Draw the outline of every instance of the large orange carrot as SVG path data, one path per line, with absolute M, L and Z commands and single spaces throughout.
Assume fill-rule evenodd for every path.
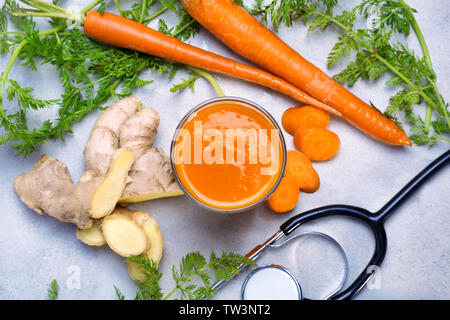
M 203 69 L 232 76 L 238 78 L 265 86 L 287 95 L 298 101 L 316 106 L 329 111 L 339 116 L 340 113 L 321 102 L 311 97 L 293 85 L 265 71 L 235 61 L 190 45 L 152 29 L 147 26 L 121 16 L 108 13 L 100 14 L 97 10 L 92 10 L 86 16 L 84 22 L 84 32 L 90 37 L 102 42 L 156 56 Z
M 362 101 L 304 58 L 280 39 L 240 6 L 231 0 L 182 0 L 182 4 L 190 15 L 234 51 L 267 70 L 293 84 L 308 94 L 342 113 L 344 119 L 376 138 L 394 145 L 411 145 L 411 142 L 404 131 L 399 129 L 394 122 L 386 118 L 379 112 Z

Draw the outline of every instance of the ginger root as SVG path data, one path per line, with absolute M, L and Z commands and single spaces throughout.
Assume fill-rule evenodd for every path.
M 91 227 L 93 221 L 89 215 L 89 203 L 92 195 L 96 187 L 99 183 L 99 178 L 94 171 L 87 171 L 80 177 L 79 182 L 76 186 L 74 185 L 67 167 L 64 163 L 44 153 L 38 160 L 30 171 L 20 175 L 14 179 L 14 189 L 24 203 L 29 207 L 41 215 L 45 213 L 62 221 L 76 224 L 78 228 L 83 229 Z
M 41 215 L 45 212 L 49 215 L 64 222 L 74 223 L 79 229 L 86 229 L 92 226 L 93 218 L 104 217 L 113 211 L 124 190 L 128 173 L 133 161 L 133 155 L 128 149 L 122 149 L 117 152 L 110 169 L 105 175 L 101 175 L 91 169 L 82 174 L 76 186 L 73 183 L 67 166 L 60 161 L 45 154 L 40 157 L 31 170 L 15 178 L 13 183 L 15 191 L 23 202 L 29 207 Z
M 142 103 L 136 98 L 130 97 L 118 101 L 101 113 L 97 120 L 84 150 L 86 171 L 80 178 L 78 183 L 75 187 L 67 168 L 62 162 L 47 155 L 42 156 L 30 171 L 17 177 L 14 182 L 14 187 L 21 200 L 28 206 L 40 214 L 46 213 L 62 221 L 74 223 L 81 229 L 88 229 L 92 224 L 92 218 L 97 219 L 107 216 L 113 211 L 117 203 L 128 203 L 145 201 L 158 198 L 174 196 L 183 194 L 176 182 L 170 165 L 170 161 L 160 148 L 152 147 L 154 137 L 159 125 L 159 115 L 155 110 L 148 108 L 141 110 Z
M 134 97 L 127 97 L 113 104 L 98 117 L 85 148 L 84 152 L 86 169 L 95 171 L 99 174 L 105 174 L 111 166 L 115 154 L 119 148 L 127 148 L 133 152 L 135 161 L 129 172 L 125 189 L 119 203 L 123 204 L 146 201 L 154 199 L 182 195 L 183 193 L 176 182 L 171 168 L 170 161 L 161 148 L 153 147 L 153 141 L 159 125 L 159 114 L 152 108 L 141 109 L 142 103 Z
M 176 183 L 169 160 L 161 148 L 153 147 L 153 141 L 159 125 L 159 114 L 151 108 L 141 109 L 142 103 L 135 98 L 131 97 L 120 100 L 101 113 L 97 120 L 84 150 L 86 171 L 80 177 L 78 183 L 74 185 L 68 169 L 64 163 L 45 154 L 39 158 L 31 170 L 17 177 L 14 181 L 14 188 L 22 201 L 29 207 L 41 215 L 45 213 L 62 221 L 73 223 L 77 226 L 76 235 L 83 243 L 93 246 L 100 246 L 107 244 L 115 252 L 124 257 L 135 255 L 144 255 L 158 264 L 162 258 L 163 241 L 157 222 L 145 212 L 116 207 L 117 203 L 131 203 L 184 194 Z M 143 281 L 145 277 L 134 263 L 129 263 L 128 267 L 130 275 L 133 279 Z

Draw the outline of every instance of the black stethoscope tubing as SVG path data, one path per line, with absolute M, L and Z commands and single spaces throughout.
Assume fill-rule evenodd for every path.
M 298 227 L 314 220 L 330 216 L 338 215 L 352 217 L 364 222 L 371 230 L 374 236 L 375 244 L 375 248 L 374 253 L 365 270 L 362 271 L 355 281 L 344 290 L 333 295 L 330 299 L 341 300 L 350 298 L 361 290 L 373 275 L 373 272 L 367 272 L 371 266 L 381 266 L 387 251 L 387 238 L 384 223 L 394 211 L 400 205 L 422 184 L 447 163 L 450 159 L 450 149 L 431 163 L 417 175 L 403 188 L 384 206 L 376 213 L 372 213 L 362 208 L 346 205 L 330 205 L 310 210 L 293 217 L 279 227 L 286 237 Z

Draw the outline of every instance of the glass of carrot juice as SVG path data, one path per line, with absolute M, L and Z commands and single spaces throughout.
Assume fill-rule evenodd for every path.
M 286 146 L 280 127 L 272 116 L 265 110 L 255 103 L 245 99 L 234 97 L 219 97 L 202 102 L 186 114 L 178 125 L 172 141 L 171 150 L 171 161 L 173 170 L 178 183 L 185 193 L 196 203 L 202 207 L 219 213 L 234 213 L 246 211 L 254 208 L 266 200 L 275 190 L 283 177 L 286 161 Z

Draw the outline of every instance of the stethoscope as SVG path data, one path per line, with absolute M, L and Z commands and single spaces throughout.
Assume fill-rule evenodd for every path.
M 418 174 L 385 205 L 381 209 L 374 213 L 362 208 L 346 205 L 329 205 L 307 211 L 293 217 L 280 226 L 280 230 L 263 243 L 258 245 L 244 256 L 255 262 L 268 249 L 282 246 L 292 239 L 312 235 L 323 237 L 335 244 L 344 256 L 346 266 L 344 276 L 338 288 L 326 297 L 326 299 L 342 300 L 351 298 L 359 292 L 370 280 L 374 274 L 376 267 L 380 267 L 386 254 L 387 248 L 387 240 L 384 222 L 389 218 L 396 208 L 402 204 L 414 191 L 436 172 L 447 164 L 450 158 L 450 149 L 436 159 Z M 291 235 L 297 228 L 309 222 L 323 218 L 338 215 L 351 217 L 363 222 L 369 227 L 373 234 L 375 242 L 375 247 L 373 255 L 367 266 L 354 281 L 346 289 L 342 290 L 347 274 L 348 261 L 342 247 L 336 240 L 325 234 L 317 232 L 308 232 Z M 217 291 L 232 279 L 218 281 L 211 287 Z M 247 266 L 242 266 L 242 270 Z M 372 270 L 370 273 L 366 270 Z

